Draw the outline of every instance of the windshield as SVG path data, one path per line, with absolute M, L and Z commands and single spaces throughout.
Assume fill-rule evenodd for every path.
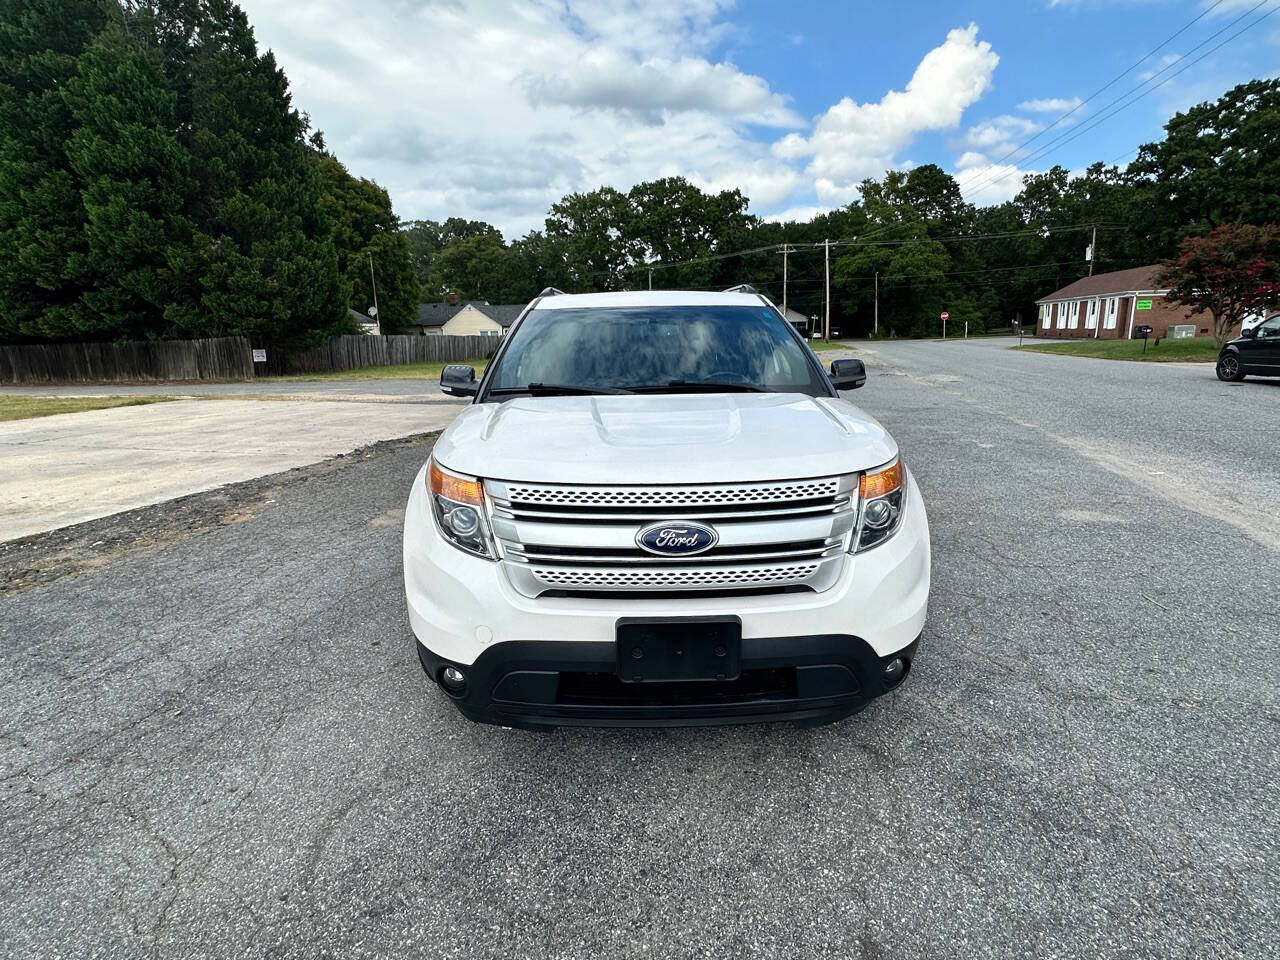
M 664 391 L 723 385 L 727 389 L 748 389 L 825 396 L 829 391 L 803 345 L 776 312 L 765 306 L 653 306 L 532 310 L 518 326 L 497 365 L 487 389 L 492 393 L 511 393 L 532 384 L 597 389 Z

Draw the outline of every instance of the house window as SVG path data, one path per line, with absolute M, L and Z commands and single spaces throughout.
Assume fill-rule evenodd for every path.
M 1079 323 L 1080 305 L 1080 301 L 1074 301 L 1069 305 L 1068 320 L 1068 329 L 1074 329 L 1078 328 Z
M 1057 329 L 1064 329 L 1066 326 L 1066 317 L 1067 305 L 1064 301 L 1057 304 Z
M 1104 323 L 1104 329 L 1111 330 L 1116 328 L 1118 315 L 1118 309 L 1119 297 L 1110 297 L 1107 301 Z
M 1093 330 L 1097 328 L 1100 302 L 1096 297 L 1088 302 L 1086 317 L 1086 329 Z

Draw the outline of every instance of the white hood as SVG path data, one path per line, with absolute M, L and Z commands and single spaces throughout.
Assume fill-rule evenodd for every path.
M 553 483 L 614 484 L 747 482 L 823 476 L 864 470 L 886 463 L 897 454 L 897 445 L 878 422 L 845 400 L 792 394 L 735 394 L 639 395 L 527 398 L 467 406 L 437 441 L 433 455 L 443 467 L 465 474 L 499 480 Z

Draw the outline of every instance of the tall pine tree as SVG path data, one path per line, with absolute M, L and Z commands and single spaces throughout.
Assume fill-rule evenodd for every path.
M 0 0 L 0 251 L 0 334 L 10 338 L 78 338 L 78 306 L 86 280 L 79 272 L 83 266 L 85 211 L 80 199 L 81 185 L 70 164 L 65 149 L 77 123 L 64 95 L 68 83 L 76 73 L 80 56 L 106 26 L 108 5 L 104 0 Z
M 231 0 L 151 0 L 138 11 L 138 21 L 152 31 L 163 53 L 170 88 L 175 91 L 178 138 L 189 154 L 193 188 L 183 212 L 193 227 L 192 244 L 172 258 L 179 289 L 166 314 L 171 323 L 188 335 L 243 334 L 263 343 L 286 344 L 313 342 L 348 327 L 337 258 L 321 201 L 321 182 L 305 139 L 307 123 L 292 106 L 287 80 L 270 53 L 260 54 L 245 14 Z
M 191 229 L 180 212 L 190 190 L 187 156 L 175 136 L 174 96 L 166 87 L 157 52 L 134 41 L 120 24 L 114 24 L 80 58 L 76 73 L 65 86 L 65 100 L 78 126 L 65 145 L 69 166 L 80 184 L 84 221 L 81 249 L 76 252 L 76 274 L 84 288 L 70 315 L 76 331 L 87 338 L 106 336 L 140 339 L 170 333 L 159 325 L 174 294 L 175 279 L 167 258 L 190 242 Z

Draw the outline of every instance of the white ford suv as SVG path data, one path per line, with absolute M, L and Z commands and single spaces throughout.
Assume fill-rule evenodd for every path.
M 705 724 L 787 719 L 817 724 L 847 716 L 906 679 L 924 626 L 930 579 L 930 540 L 924 503 L 894 441 L 882 426 L 836 392 L 861 386 L 866 373 L 858 360 L 835 361 L 829 378 L 805 343 L 768 300 L 746 286 L 722 293 L 666 292 L 567 295 L 548 289 L 524 310 L 479 382 L 470 366 L 447 367 L 440 383 L 446 392 L 474 398 L 442 435 L 412 486 L 405 519 L 403 554 L 408 613 L 425 673 L 473 720 L 516 726 Z

